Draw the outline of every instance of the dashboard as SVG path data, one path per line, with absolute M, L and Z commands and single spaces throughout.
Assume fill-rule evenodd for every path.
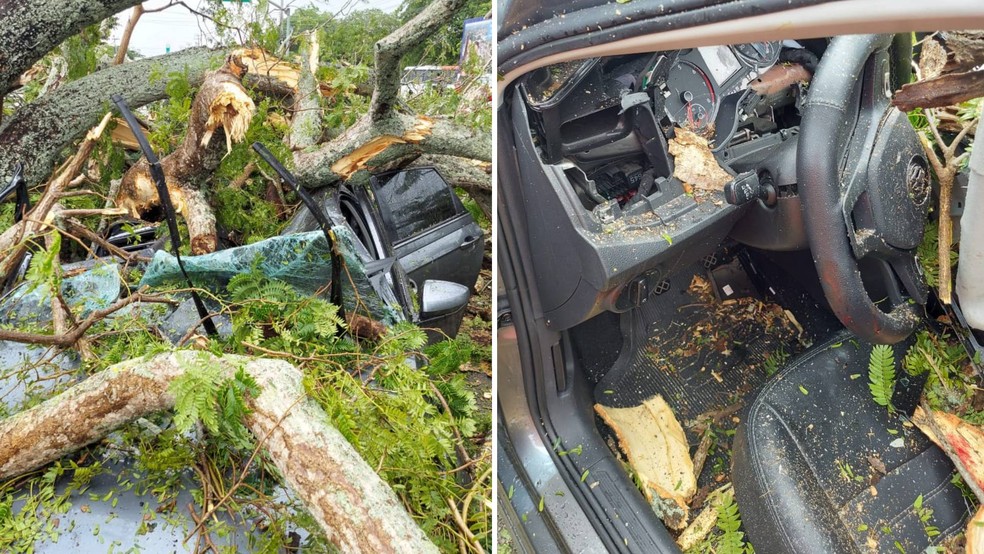
M 783 250 L 802 249 L 804 240 L 796 221 L 801 209 L 796 198 L 795 157 L 801 103 L 812 75 L 809 61 L 818 56 L 797 43 L 760 42 L 577 60 L 536 69 L 520 79 L 513 94 L 515 133 L 524 180 L 526 201 L 538 215 L 528 222 L 533 244 L 547 264 L 569 268 L 568 278 L 543 283 L 545 309 L 556 326 L 572 325 L 601 310 L 623 311 L 639 304 L 671 273 L 711 252 L 727 236 L 750 245 Z M 680 170 L 694 164 L 680 155 L 681 147 L 698 144 L 700 162 L 723 176 L 714 187 L 699 187 Z M 741 189 L 738 200 L 728 193 Z
M 774 66 L 780 57 L 781 42 L 760 42 L 739 45 L 703 47 L 685 50 L 616 58 L 598 58 L 555 65 L 539 69 L 525 76 L 521 85 L 528 107 L 540 115 L 540 131 L 545 141 L 545 153 L 548 161 L 555 162 L 565 155 L 582 155 L 593 147 L 620 139 L 630 134 L 616 125 L 604 132 L 605 122 L 612 126 L 625 111 L 624 100 L 629 95 L 632 102 L 640 102 L 645 94 L 654 114 L 665 116 L 663 131 L 669 131 L 669 126 L 683 127 L 708 136 L 718 150 L 733 136 L 740 111 L 746 109 L 741 102 L 750 82 Z

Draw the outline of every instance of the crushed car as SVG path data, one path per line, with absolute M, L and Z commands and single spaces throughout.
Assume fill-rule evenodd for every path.
M 205 291 L 219 296 L 233 277 L 254 272 L 287 284 L 302 295 L 325 297 L 345 312 L 363 318 L 371 329 L 410 321 L 424 328 L 431 343 L 456 336 L 484 257 L 485 235 L 437 169 L 416 168 L 373 175 L 368 187 L 346 186 L 312 195 L 295 184 L 289 171 L 260 143 L 252 147 L 302 199 L 303 205 L 280 236 L 199 256 L 181 256 L 180 232 L 174 224 L 174 210 L 162 175 L 156 184 L 162 200 L 163 223 L 123 221 L 109 226 L 103 236 L 110 249 L 150 260 L 126 267 L 104 247 L 94 250 L 88 259 L 63 265 L 59 292 L 80 319 L 109 308 L 131 293 L 165 285 L 187 287 L 168 304 L 115 311 L 108 320 L 138 318 L 151 322 L 157 334 L 177 346 L 197 334 L 227 335 L 233 330 L 229 315 Z M 57 500 L 52 514 L 28 503 L 36 501 L 26 494 L 11 506 L 12 511 L 35 510 L 56 522 L 38 541 L 40 552 L 70 544 L 88 551 L 135 548 L 154 552 L 197 551 L 196 541 L 186 541 L 186 532 L 197 524 L 186 511 L 171 509 L 194 502 L 190 492 L 198 481 L 187 467 L 173 475 L 179 493 L 162 503 L 150 483 L 143 483 L 137 452 L 111 449 L 94 465 L 101 470 L 83 487 L 86 502 L 65 502 L 70 496 L 83 494 L 61 464 L 49 471 Z M 53 354 L 49 347 L 0 340 L 0 411 L 7 415 L 23 408 L 24 403 L 84 376 L 78 351 L 67 349 Z M 49 325 L 53 317 L 50 290 L 28 282 L 32 257 L 46 253 L 30 253 L 5 282 L 6 292 L 0 300 L 0 324 L 25 330 Z M 216 522 L 231 531 L 213 539 L 238 551 L 255 547 L 257 531 L 229 514 L 215 514 Z M 18 171 L 0 196 L 16 198 L 15 217 L 30 210 L 25 182 Z M 135 134 L 153 171 L 158 159 L 140 131 Z M 122 99 L 113 99 L 134 130 L 140 128 Z M 288 487 L 278 486 L 276 495 L 288 505 L 297 501 Z M 152 422 L 140 420 L 152 435 L 162 432 Z M 296 543 L 306 531 L 293 529 L 288 533 Z M 126 285 L 122 276 L 136 274 L 140 281 Z M 354 335 L 360 332 L 350 318 L 348 332 Z M 167 522 L 156 521 L 156 514 L 167 514 Z

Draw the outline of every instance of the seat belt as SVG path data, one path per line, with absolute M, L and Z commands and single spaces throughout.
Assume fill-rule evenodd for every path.
M 149 164 L 151 177 L 158 193 L 170 236 L 170 241 L 178 266 L 188 285 L 192 299 L 207 334 L 211 337 L 217 336 L 217 330 L 206 307 L 196 291 L 195 287 L 185 269 L 180 254 L 180 238 L 175 211 L 167 188 L 165 176 L 159 160 L 151 147 L 134 115 L 129 109 L 124 99 L 119 94 L 115 94 L 110 97 L 123 116 L 137 140 Z

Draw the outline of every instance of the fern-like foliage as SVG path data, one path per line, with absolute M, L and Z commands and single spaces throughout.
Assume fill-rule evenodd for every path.
M 878 405 L 886 407 L 890 412 L 895 410 L 891 403 L 895 384 L 895 364 L 894 351 L 890 345 L 875 345 L 872 350 L 869 360 L 869 386 L 873 399 Z
M 233 317 L 233 330 L 232 344 L 239 345 L 245 342 L 266 348 L 296 354 L 303 354 L 316 345 L 333 345 L 339 342 L 338 334 L 345 326 L 345 322 L 338 315 L 338 307 L 319 298 L 300 295 L 289 285 L 281 281 L 270 279 L 255 269 L 249 273 L 239 274 L 231 279 L 227 288 L 236 307 Z
M 48 289 L 52 294 L 60 289 L 60 264 L 61 236 L 59 232 L 53 231 L 51 237 L 51 242 L 49 247 L 36 253 L 32 258 L 25 276 L 26 287 L 28 292 L 35 291 L 38 287 Z
M 743 554 L 754 551 L 746 542 L 741 527 L 741 520 L 737 505 L 734 500 L 733 495 L 727 495 L 719 507 L 716 526 L 722 532 L 716 551 L 721 554 Z
M 249 413 L 245 401 L 247 395 L 256 395 L 259 391 L 257 384 L 241 367 L 233 377 L 227 377 L 219 364 L 206 362 L 203 357 L 188 367 L 182 375 L 171 382 L 169 390 L 175 397 L 175 427 L 182 432 L 189 430 L 197 421 L 201 421 L 205 428 L 217 438 L 227 441 L 233 447 L 246 449 L 250 444 L 250 435 L 243 424 L 243 418 Z
M 934 409 L 955 413 L 963 413 L 969 407 L 977 386 L 973 371 L 964 371 L 969 367 L 967 353 L 963 346 L 953 336 L 933 333 L 924 329 L 916 335 L 916 341 L 909 349 L 904 359 L 903 368 L 911 375 L 927 375 L 924 393 L 929 405 Z

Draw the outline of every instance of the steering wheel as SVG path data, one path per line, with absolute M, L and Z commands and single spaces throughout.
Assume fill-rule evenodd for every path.
M 931 193 L 928 166 L 916 134 L 904 114 L 890 105 L 892 91 L 900 84 L 892 79 L 892 69 L 908 72 L 911 55 L 911 45 L 900 56 L 893 44 L 894 35 L 856 35 L 833 38 L 822 58 L 809 89 L 802 118 L 797 157 L 797 177 L 808 240 L 826 299 L 841 322 L 858 336 L 873 343 L 894 344 L 911 334 L 921 321 L 916 305 L 925 303 L 929 293 L 916 259 L 916 249 L 921 240 Z

